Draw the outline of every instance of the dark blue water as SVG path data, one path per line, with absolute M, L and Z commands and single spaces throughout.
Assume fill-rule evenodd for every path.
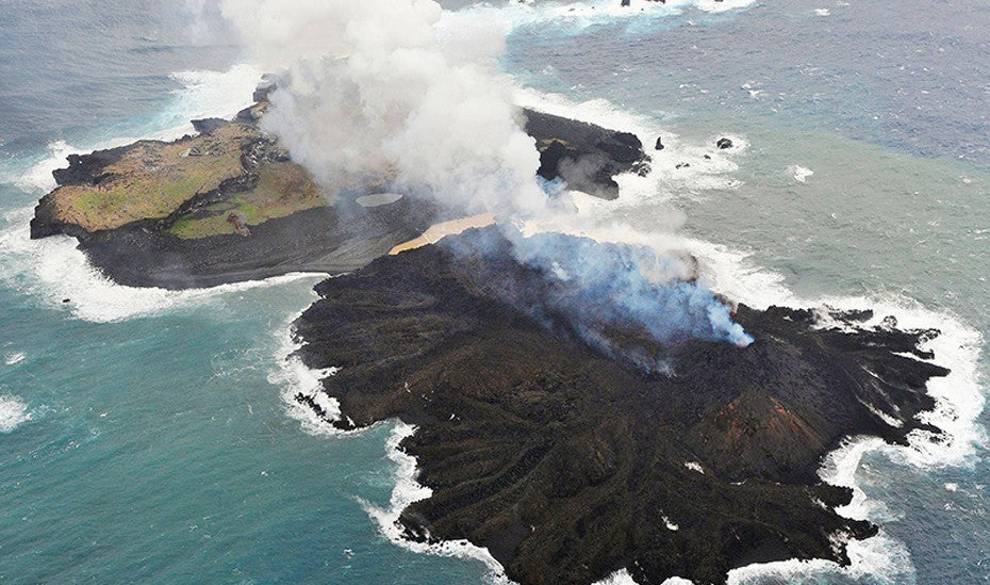
M 414 554 L 387 541 L 365 509 L 389 506 L 397 465 L 387 457 L 388 424 L 351 438 L 314 435 L 288 411 L 283 396 L 298 380 L 284 366 L 286 323 L 311 302 L 313 278 L 181 294 L 116 288 L 89 271 L 69 241 L 28 242 L 25 227 L 33 203 L 43 192 L 50 144 L 86 149 L 117 138 L 178 131 L 186 119 L 235 105 L 258 72 L 233 66 L 242 59 L 214 8 L 190 9 L 200 3 L 0 1 L 0 344 L 0 583 L 481 583 L 489 579 L 478 561 Z M 520 81 L 579 100 L 602 97 L 678 135 L 686 147 L 729 131 L 750 143 L 715 189 L 658 170 L 665 201 L 686 213 L 688 234 L 748 253 L 747 265 L 781 277 L 759 291 L 775 299 L 785 287 L 806 298 L 863 296 L 883 299 L 916 319 L 942 319 L 958 340 L 977 347 L 953 353 L 962 368 L 975 368 L 959 385 L 979 393 L 981 335 L 990 332 L 987 289 L 990 218 L 987 136 L 990 12 L 979 2 L 820 3 L 800 1 L 757 3 L 745 10 L 715 14 L 669 6 L 633 19 L 595 17 L 580 21 L 518 11 L 504 64 Z M 867 550 L 854 572 L 795 568 L 756 582 L 975 584 L 990 581 L 990 533 L 985 492 L 990 476 L 984 449 L 960 444 L 947 466 L 934 457 L 867 453 L 852 478 L 868 498 L 860 511 L 883 523 L 886 541 Z M 974 424 L 959 432 L 975 433 L 987 423 L 979 399 L 954 402 Z M 646 203 L 629 211 L 637 222 L 661 222 Z M 815 171 L 803 184 L 793 179 L 792 164 Z

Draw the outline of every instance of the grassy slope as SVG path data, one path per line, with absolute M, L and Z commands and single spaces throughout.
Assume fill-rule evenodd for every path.
M 136 143 L 118 160 L 103 169 L 104 178 L 96 185 L 83 184 L 62 186 L 53 192 L 56 215 L 61 222 L 80 226 L 90 232 L 112 229 L 140 220 L 167 218 L 193 197 L 215 190 L 225 181 L 246 174 L 241 161 L 242 148 L 260 136 L 255 125 L 234 122 L 210 133 L 169 143 L 146 141 Z M 237 213 L 248 226 L 326 204 L 310 175 L 298 165 L 287 162 L 264 163 L 257 171 L 260 180 L 252 190 L 229 195 L 225 200 L 179 217 L 168 230 L 172 235 L 184 238 L 196 238 L 235 233 L 235 226 L 226 220 L 231 213 Z
M 248 226 L 257 225 L 269 220 L 290 215 L 296 212 L 325 205 L 326 201 L 307 172 L 301 166 L 288 162 L 267 163 L 258 170 L 259 180 L 255 188 L 249 191 L 234 194 L 227 200 L 208 206 L 196 213 L 181 217 L 169 228 L 169 233 L 182 238 L 198 238 L 215 235 L 235 233 L 235 226 L 226 220 L 231 213 L 237 213 Z
M 116 228 L 136 220 L 165 218 L 193 196 L 216 189 L 222 181 L 243 174 L 240 158 L 242 145 L 257 135 L 257 130 L 247 125 L 231 124 L 212 133 L 171 143 L 139 142 L 126 152 L 121 159 L 105 168 L 106 178 L 97 185 L 68 185 L 55 190 L 57 216 L 64 222 L 78 225 L 90 231 Z

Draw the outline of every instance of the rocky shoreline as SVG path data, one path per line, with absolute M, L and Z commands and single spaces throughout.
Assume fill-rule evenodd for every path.
M 515 583 L 589 585 L 625 568 L 638 583 L 660 583 L 674 575 L 700 583 L 724 583 L 729 570 L 754 563 L 790 559 L 825 559 L 846 565 L 845 541 L 875 536 L 876 526 L 840 517 L 834 509 L 851 501 L 851 490 L 823 484 L 816 474 L 823 458 L 849 436 L 868 435 L 901 444 L 913 429 L 935 430 L 916 419 L 934 406 L 926 381 L 949 372 L 924 360 L 934 357 L 918 348 L 938 331 L 899 331 L 894 322 L 866 328 L 872 313 L 817 312 L 774 307 L 762 312 L 740 305 L 735 317 L 757 340 L 744 350 L 726 343 L 689 339 L 660 348 L 675 374 L 652 373 L 590 345 L 563 320 L 538 320 L 505 297 L 504 291 L 525 291 L 525 306 L 551 307 L 547 276 L 515 262 L 498 230 L 486 227 L 393 257 L 378 259 L 360 271 L 320 283 L 319 298 L 294 324 L 303 362 L 313 369 L 337 368 L 320 390 L 339 402 L 342 418 L 334 421 L 318 406 L 326 397 L 299 394 L 296 399 L 339 429 L 355 429 L 396 417 L 418 428 L 400 447 L 419 463 L 419 480 L 433 495 L 408 507 L 399 519 L 408 538 L 430 542 L 464 539 L 488 549 Z M 605 333 L 627 344 L 651 346 L 639 331 L 613 328 Z
M 324 192 L 257 124 L 265 113 L 273 83 L 267 82 L 254 93 L 255 104 L 229 121 L 214 118 L 192 122 L 199 133 L 171 143 L 144 141 L 114 149 L 68 157 L 69 167 L 53 172 L 59 187 L 40 200 L 31 223 L 32 239 L 64 234 L 75 238 L 91 263 L 117 284 L 170 289 L 201 288 L 298 272 L 338 273 L 356 270 L 401 243 L 417 237 L 435 223 L 457 217 L 458 210 L 441 209 L 428 199 L 408 195 L 378 206 L 361 206 L 361 198 L 390 188 L 388 184 L 358 186 L 333 193 Z M 634 135 L 531 110 L 523 111 L 526 131 L 535 139 L 541 154 L 540 177 L 568 182 L 568 187 L 611 200 L 619 195 L 613 176 L 627 172 L 649 173 L 649 158 Z

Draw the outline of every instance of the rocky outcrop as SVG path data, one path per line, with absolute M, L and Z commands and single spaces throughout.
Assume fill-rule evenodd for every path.
M 634 134 L 605 129 L 599 126 L 534 111 L 526 110 L 525 131 L 536 140 L 541 156 L 541 165 L 536 174 L 549 181 L 562 179 L 569 189 L 580 191 L 606 199 L 618 198 L 618 186 L 613 177 L 619 174 L 629 172 L 647 173 L 649 158 L 644 152 L 642 143 Z
M 220 118 L 207 118 L 203 119 L 196 119 L 191 121 L 192 126 L 197 133 L 203 134 L 208 133 L 227 125 L 230 121 Z
M 638 583 L 658 583 L 677 575 L 701 583 L 724 583 L 729 569 L 756 562 L 820 558 L 846 564 L 845 540 L 875 535 L 875 526 L 841 517 L 833 510 L 851 499 L 850 490 L 822 484 L 816 474 L 823 456 L 848 435 L 874 435 L 897 443 L 920 424 L 915 415 L 933 407 L 925 383 L 948 372 L 921 359 L 932 358 L 917 346 L 938 332 L 863 327 L 864 314 L 819 312 L 775 307 L 763 312 L 740 305 L 735 317 L 757 341 L 745 348 L 694 339 L 658 346 L 636 329 L 613 327 L 597 332 L 620 345 L 649 347 L 668 363 L 673 375 L 654 373 L 590 345 L 554 307 L 553 297 L 569 294 L 566 285 L 513 260 L 509 243 L 490 227 L 374 262 L 357 272 L 320 283 L 319 298 L 295 323 L 303 361 L 313 369 L 340 368 L 324 380 L 322 391 L 338 400 L 344 418 L 334 424 L 350 430 L 397 416 L 419 429 L 400 446 L 419 461 L 419 481 L 433 490 L 431 498 L 409 505 L 400 518 L 408 538 L 426 541 L 464 539 L 488 548 L 513 581 L 526 585 L 588 585 L 624 567 Z M 322 396 L 299 396 L 301 405 L 326 403 Z

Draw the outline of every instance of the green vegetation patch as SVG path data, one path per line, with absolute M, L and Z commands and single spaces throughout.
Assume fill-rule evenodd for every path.
M 190 239 L 238 233 L 237 224 L 241 222 L 247 226 L 258 225 L 272 219 L 289 216 L 294 213 L 323 206 L 327 203 L 310 175 L 299 165 L 288 161 L 264 164 L 258 171 L 259 180 L 256 186 L 248 191 L 233 194 L 227 199 L 178 218 L 168 231 L 177 237 Z M 236 215 L 237 221 L 230 221 L 232 215 Z
M 98 185 L 72 185 L 61 187 L 54 192 L 56 215 L 62 222 L 81 226 L 89 231 L 112 229 L 141 219 L 163 219 L 176 211 L 182 204 L 198 194 L 216 189 L 223 181 L 244 174 L 240 159 L 242 147 L 257 136 L 257 129 L 239 124 L 230 124 L 211 133 L 170 143 L 140 142 L 132 146 L 121 158 L 103 170 L 109 176 Z

